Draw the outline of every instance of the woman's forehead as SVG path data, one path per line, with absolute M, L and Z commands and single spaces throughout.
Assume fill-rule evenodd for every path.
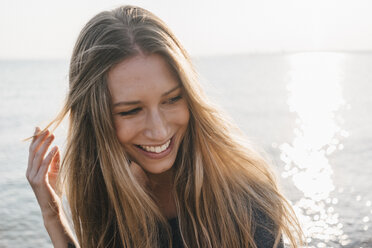
M 108 74 L 108 85 L 113 102 L 120 100 L 125 100 L 129 101 L 134 100 L 139 100 L 136 98 L 146 95 L 162 95 L 179 85 L 179 81 L 168 64 L 162 56 L 155 54 L 145 56 L 140 55 L 124 60 L 111 69 Z M 135 98 L 137 99 L 130 99 Z

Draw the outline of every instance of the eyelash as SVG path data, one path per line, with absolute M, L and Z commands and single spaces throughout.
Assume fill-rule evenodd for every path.
M 133 115 L 137 113 L 143 109 L 141 108 L 136 108 L 129 111 L 123 112 L 118 113 L 118 115 L 123 116 Z M 167 100 L 165 103 L 172 104 L 173 104 L 180 100 L 181 98 L 182 100 L 182 96 L 180 95 L 175 97 L 174 97 Z
M 181 98 L 182 100 L 182 96 L 180 95 L 177 96 L 172 98 L 171 97 L 168 101 L 167 99 L 167 103 L 173 104 L 174 103 L 180 100 Z
M 142 109 L 140 108 L 136 108 L 129 111 L 125 112 L 122 112 L 118 113 L 118 115 L 123 116 L 133 115 L 137 113 Z

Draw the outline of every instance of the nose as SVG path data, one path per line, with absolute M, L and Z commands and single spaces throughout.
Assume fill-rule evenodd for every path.
M 168 126 L 167 121 L 163 113 L 157 109 L 155 109 L 150 111 L 146 119 L 146 127 L 144 133 L 145 136 L 150 139 L 154 141 L 166 141 L 164 140 L 168 138 Z

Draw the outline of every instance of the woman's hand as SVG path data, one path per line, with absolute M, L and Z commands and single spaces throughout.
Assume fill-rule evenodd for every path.
M 78 243 L 74 240 L 72 232 L 69 227 L 66 219 L 63 213 L 61 202 L 61 194 L 56 189 L 56 182 L 59 170 L 60 160 L 60 153 L 57 146 L 53 147 L 48 154 L 46 154 L 49 147 L 54 139 L 54 135 L 47 130 L 41 133 L 39 128 L 36 128 L 35 133 L 29 148 L 29 153 L 28 166 L 26 176 L 34 192 L 41 210 L 45 227 L 48 232 L 54 247 L 56 248 L 79 247 Z
M 47 155 L 47 152 L 54 139 L 54 135 L 47 130 L 45 132 L 41 132 L 39 128 L 36 128 L 29 150 L 28 166 L 26 176 L 34 192 L 41 210 L 44 221 L 44 224 L 52 240 L 54 247 L 66 247 L 71 244 L 76 245 L 70 247 L 80 247 L 74 239 L 63 213 L 61 202 L 61 194 L 56 189 L 56 182 L 59 170 L 60 160 L 60 153 L 58 147 L 53 147 Z M 142 168 L 135 162 L 131 162 L 131 171 L 135 177 L 142 186 L 147 187 L 149 182 L 146 174 Z
M 49 147 L 54 139 L 54 135 L 47 130 L 41 133 L 39 128 L 36 128 L 35 133 L 29 148 L 28 168 L 27 169 L 26 176 L 34 192 L 41 210 L 44 221 L 44 223 L 49 220 L 60 218 L 61 202 L 60 193 L 56 191 L 56 182 L 58 174 L 60 161 L 60 153 L 58 147 L 54 146 L 46 156 L 46 154 Z

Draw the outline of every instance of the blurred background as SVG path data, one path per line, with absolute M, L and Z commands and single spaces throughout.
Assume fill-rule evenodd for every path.
M 117 1 L 93 1 L 1 0 L 0 8 L 0 248 L 27 247 L 53 247 L 43 226 L 39 207 L 25 177 L 29 144 L 21 140 L 31 135 L 36 125 L 43 126 L 55 116 L 63 101 L 68 85 L 68 61 L 75 41 L 83 25 L 96 13 L 125 4 L 137 5 L 152 11 L 168 24 L 192 57 L 203 85 L 209 96 L 226 112 L 230 115 L 258 149 L 264 150 L 271 159 L 282 189 L 295 208 L 305 232 L 309 247 L 372 247 L 372 116 L 372 2 L 368 0 L 259 0 L 205 0 L 173 1 L 169 0 Z M 62 125 L 57 131 L 56 145 L 63 146 L 66 125 Z

